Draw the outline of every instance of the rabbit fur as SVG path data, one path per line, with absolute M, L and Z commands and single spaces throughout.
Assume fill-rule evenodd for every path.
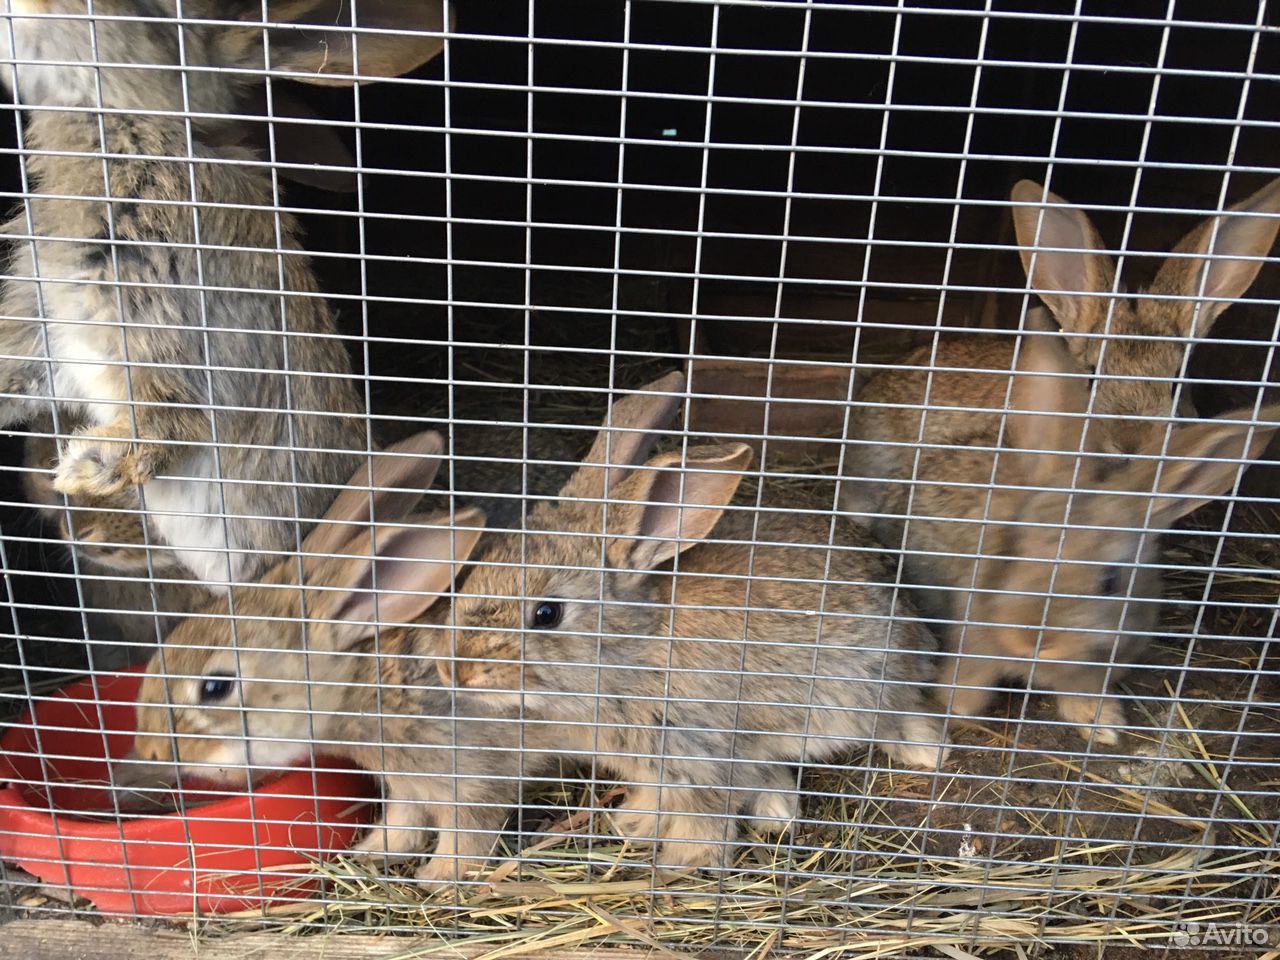
M 453 646 L 441 649 L 440 672 L 470 712 L 512 712 L 559 730 L 561 751 L 587 757 L 631 785 L 615 823 L 628 836 L 660 842 L 659 861 L 665 867 L 685 868 L 717 863 L 734 845 L 738 812 L 777 829 L 796 816 L 794 763 L 827 761 L 847 755 L 852 743 L 878 745 L 906 765 L 933 770 L 946 756 L 942 725 L 930 711 L 922 686 L 933 679 L 933 639 L 901 596 L 894 605 L 885 567 L 869 554 L 829 548 L 829 521 L 778 511 L 720 517 L 751 462 L 751 449 L 743 444 L 696 447 L 643 461 L 678 406 L 684 377 L 672 374 L 615 404 L 584 463 L 555 498 L 531 509 L 523 532 L 487 536 L 452 604 Z M 546 600 L 564 611 L 555 625 L 539 630 L 535 611 Z M 665 566 L 680 553 L 674 572 Z
M 921 447 L 914 465 L 894 483 L 862 484 L 841 499 L 846 510 L 871 510 L 871 529 L 884 543 L 904 545 L 906 570 L 926 614 L 949 623 L 943 643 L 951 658 L 939 690 L 955 715 L 974 716 L 987 708 L 995 682 L 1009 676 L 1056 692 L 1058 712 L 1086 739 L 1113 745 L 1125 720 L 1121 704 L 1108 693 L 1109 683 L 1140 657 L 1156 624 L 1162 581 L 1152 563 L 1157 559 L 1159 534 L 1181 516 L 1233 488 L 1243 461 L 1256 457 L 1280 424 L 1280 407 L 1265 407 L 1256 423 L 1250 410 L 1170 430 L 1167 441 L 1162 430 L 1128 462 L 1115 463 L 1091 412 L 1088 375 L 1057 333 L 1024 334 L 1013 377 L 945 370 L 935 373 L 935 384 L 958 395 L 957 381 L 979 376 L 986 403 L 1008 391 L 1007 425 L 999 438 L 976 427 L 945 446 Z M 861 394 L 881 401 L 900 397 L 896 370 L 870 380 Z M 899 407 L 898 437 L 911 438 L 916 411 Z M 877 450 L 852 445 L 846 455 L 855 467 Z
M 155 540 L 198 580 L 213 585 L 251 579 L 297 541 L 296 523 L 313 524 L 339 484 L 371 446 L 345 349 L 301 247 L 299 224 L 277 208 L 271 178 L 254 153 L 204 137 L 202 120 L 181 115 L 232 113 L 254 70 L 265 69 L 264 34 L 270 38 L 271 66 L 319 83 L 352 82 L 351 38 L 339 28 L 264 30 L 259 0 L 184 0 L 183 16 L 224 22 L 183 26 L 180 49 L 175 0 L 93 0 L 94 17 L 133 16 L 138 20 L 89 19 L 87 0 L 8 0 L 14 16 L 0 25 L 0 54 L 23 61 L 0 76 L 26 111 L 26 170 L 35 194 L 5 229 L 14 239 L 0 301 L 0 426 L 51 416 L 64 436 L 51 487 L 86 509 L 140 494 Z M 397 75 L 436 54 L 440 39 L 361 34 L 360 75 Z M 442 26 L 439 3 L 408 4 L 361 2 L 362 26 Z M 267 5 L 272 18 L 307 24 L 342 24 L 345 5 L 335 0 L 282 0 Z M 184 83 L 181 64 L 235 69 L 201 71 Z M 137 69 L 138 64 L 173 64 L 175 69 Z
M 1163 436 L 1189 339 L 1204 337 L 1220 314 L 1251 287 L 1280 229 L 1280 177 L 1220 215 L 1206 219 L 1181 239 L 1141 296 L 1131 301 L 1115 288 L 1115 264 L 1088 215 L 1032 181 L 1022 180 L 1012 189 L 1013 217 L 1021 258 L 1031 289 L 1039 295 L 1066 337 L 1072 357 L 1096 378 L 1091 410 L 1100 451 L 1119 457 L 1132 455 Z M 851 414 L 849 438 L 870 443 L 849 451 L 857 476 L 877 481 L 910 477 L 916 441 L 958 446 L 984 439 L 993 446 L 998 435 L 1016 338 L 986 333 L 923 346 L 902 357 L 901 368 L 878 375 L 864 385 L 858 402 Z M 847 510 L 868 506 L 858 492 L 865 487 L 873 503 L 879 483 L 846 484 Z M 1041 310 L 1028 314 L 1026 329 L 1053 329 Z M 1181 392 L 1179 413 L 1194 416 L 1185 387 Z M 912 406 L 907 410 L 873 405 L 882 403 Z
M 513 720 L 492 714 L 470 718 L 454 711 L 449 691 L 439 686 L 428 639 L 448 608 L 435 602 L 478 539 L 484 517 L 476 510 L 410 514 L 438 464 L 439 435 L 422 434 L 376 458 L 369 480 L 359 472 L 306 542 L 301 559 L 283 560 L 254 585 L 238 585 L 231 593 L 232 620 L 226 597 L 213 598 L 201 615 L 182 622 L 152 657 L 138 697 L 137 734 L 131 757 L 117 763 L 114 784 L 173 783 L 173 765 L 203 778 L 246 785 L 266 771 L 309 759 L 315 751 L 346 759 L 381 776 L 386 794 L 382 814 L 355 852 L 409 854 L 423 847 L 428 824 L 439 832 L 435 856 L 419 873 L 426 879 L 448 879 L 457 867 L 489 852 L 524 770 L 538 755 L 521 756 L 511 745 L 523 742 L 536 749 L 538 731 L 524 732 Z M 204 688 L 210 681 L 230 683 L 214 697 Z M 379 526 L 366 529 L 372 508 Z M 410 488 L 390 495 L 388 487 Z

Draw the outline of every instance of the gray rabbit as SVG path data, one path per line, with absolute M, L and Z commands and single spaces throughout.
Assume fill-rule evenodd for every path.
M 176 562 L 205 584 L 250 580 L 270 565 L 272 553 L 296 546 L 295 520 L 312 523 L 371 444 L 345 351 L 301 245 L 297 221 L 277 209 L 271 176 L 253 152 L 229 142 L 217 118 L 230 112 L 267 67 L 319 84 L 344 84 L 360 77 L 400 75 L 439 52 L 441 37 L 361 32 L 353 51 L 349 6 L 339 0 L 267 2 L 265 27 L 261 0 L 93 0 L 7 0 L 11 18 L 0 24 L 0 54 L 18 62 L 0 74 L 27 115 L 23 144 L 32 199 L 6 229 L 15 239 L 0 303 L 0 426 L 56 416 L 62 440 L 51 483 L 75 507 L 130 506 L 145 512 L 151 544 L 168 548 Z M 441 3 L 373 2 L 359 3 L 360 27 L 442 31 Z M 119 552 L 98 551 L 106 570 L 125 570 L 137 560 L 116 564 Z M 142 535 L 143 522 L 116 525 Z

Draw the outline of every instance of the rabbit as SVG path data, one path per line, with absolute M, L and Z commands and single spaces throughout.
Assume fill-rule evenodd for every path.
M 1056 692 L 1058 713 L 1085 738 L 1104 745 L 1115 745 L 1126 722 L 1123 707 L 1107 690 L 1142 653 L 1156 625 L 1162 581 L 1155 567 L 1160 532 L 1200 505 L 1231 490 L 1243 461 L 1256 457 L 1280 425 L 1280 406 L 1265 407 L 1256 423 L 1249 410 L 1170 430 L 1166 447 L 1163 431 L 1123 464 L 1109 459 L 1091 413 L 1088 375 L 1057 332 L 1024 335 L 1009 393 L 1009 411 L 997 461 L 996 437 L 978 434 L 954 445 L 921 448 L 912 483 L 881 483 L 871 531 L 887 544 L 904 544 L 906 570 L 926 615 L 951 622 L 943 643 L 951 659 L 939 691 L 952 714 L 973 717 L 988 707 L 994 682 L 1010 676 Z M 915 411 L 898 409 L 900 436 L 913 436 Z M 880 390 L 873 379 L 865 390 L 886 397 L 894 390 L 890 370 Z
M 827 517 L 799 517 L 786 511 L 722 514 L 752 461 L 746 444 L 700 446 L 644 460 L 679 403 L 685 379 L 675 372 L 614 404 L 586 459 L 553 500 L 534 506 L 522 532 L 487 535 L 456 593 L 437 661 L 442 682 L 454 688 L 469 713 L 520 714 L 526 721 L 558 731 L 563 752 L 592 759 L 632 786 L 615 822 L 625 835 L 660 841 L 659 865 L 681 869 L 714 865 L 733 848 L 740 809 L 763 827 L 781 828 L 796 815 L 795 777 L 789 765 L 840 758 L 855 744 L 878 745 L 907 766 L 934 770 L 947 755 L 939 718 L 930 711 L 922 685 L 933 679 L 933 639 L 901 597 L 895 610 L 885 567 L 867 553 L 829 550 Z
M 317 84 L 351 83 L 355 66 L 347 5 L 339 0 L 275 0 L 264 7 L 279 29 L 264 26 L 262 0 L 183 0 L 181 28 L 173 0 L 8 0 L 12 16 L 0 25 L 0 54 L 19 61 L 0 76 L 27 113 L 23 144 L 34 195 L 5 229 L 15 239 L 0 300 L 0 426 L 47 416 L 77 424 L 62 443 L 51 486 L 82 508 L 111 503 L 137 486 L 155 542 L 198 580 L 212 586 L 251 580 L 297 541 L 296 523 L 313 524 L 336 487 L 372 446 L 346 352 L 302 250 L 298 223 L 277 208 L 271 177 L 253 152 L 226 143 L 225 129 L 182 112 L 217 117 L 234 111 L 245 87 L 269 64 Z M 360 33 L 360 76 L 399 75 L 441 50 L 440 37 Z M 361 27 L 442 29 L 441 4 L 370 0 L 359 5 Z M 183 79 L 182 66 L 209 67 Z M 138 69 L 134 64 L 173 65 L 173 69 Z
M 435 855 L 418 874 L 425 880 L 448 880 L 461 856 L 464 867 L 488 853 L 518 793 L 522 770 L 520 726 L 512 719 L 453 717 L 450 694 L 435 683 L 436 668 L 420 647 L 441 616 L 429 612 L 440 591 L 448 589 L 455 563 L 463 561 L 479 536 L 483 513 L 462 509 L 451 520 L 447 513 L 405 518 L 405 525 L 379 527 L 376 552 L 367 532 L 338 548 L 341 555 L 309 566 L 306 587 L 297 587 L 297 565 L 286 560 L 269 572 L 261 585 L 238 586 L 232 594 L 239 621 L 235 636 L 225 616 L 183 621 L 156 652 L 140 691 L 134 756 L 146 771 L 175 762 L 188 774 L 247 787 L 246 777 L 306 760 L 316 751 L 350 761 L 381 777 L 386 794 L 381 817 L 351 852 L 355 854 L 411 854 L 423 847 L 430 822 L 440 831 Z M 413 630 L 384 627 L 376 637 L 375 603 L 368 584 L 374 570 L 381 591 L 412 590 L 413 594 L 378 593 L 376 616 L 391 622 L 421 621 Z M 225 604 L 214 603 L 208 613 L 225 614 Z M 304 641 L 301 618 L 311 617 Z M 290 618 L 269 623 L 261 617 Z
M 1187 344 L 1173 340 L 1132 339 L 1136 337 L 1203 338 L 1217 317 L 1252 285 L 1280 229 L 1280 181 L 1279 177 L 1224 213 L 1205 220 L 1179 242 L 1140 298 L 1131 302 L 1115 289 L 1115 264 L 1086 214 L 1027 179 L 1012 188 L 1013 216 L 1021 259 L 1030 283 L 1062 330 L 1073 357 L 1097 378 L 1092 410 L 1102 452 L 1119 457 L 1131 456 L 1163 435 Z M 848 437 L 863 442 L 846 454 L 862 481 L 845 484 L 846 510 L 871 510 L 882 480 L 911 476 L 914 442 L 956 445 L 998 436 L 1009 372 L 1013 367 L 1014 337 L 986 333 L 924 346 L 905 355 L 899 364 L 907 369 L 885 371 L 864 385 L 854 407 Z M 1042 309 L 1029 314 L 1026 329 L 1053 329 Z M 1184 389 L 1180 413 L 1195 415 Z M 875 404 L 912 405 L 907 411 Z
M 433 821 L 440 834 L 435 855 L 418 873 L 426 880 L 444 880 L 490 851 L 510 805 L 517 800 L 521 776 L 538 757 L 513 749 L 523 736 L 518 724 L 490 713 L 471 719 L 453 714 L 450 693 L 437 685 L 434 661 L 422 654 L 423 638 L 441 623 L 442 605 L 435 603 L 478 540 L 485 518 L 479 510 L 410 514 L 439 464 L 440 435 L 426 432 L 392 448 L 374 460 L 371 474 L 360 468 L 304 543 L 301 558 L 282 560 L 255 585 L 236 585 L 230 597 L 235 618 L 228 618 L 227 598 L 214 598 L 200 616 L 184 620 L 153 654 L 139 691 L 132 753 L 113 767 L 112 782 L 135 807 L 146 808 L 133 795 L 166 791 L 176 778 L 174 768 L 202 779 L 246 787 L 271 770 L 311 758 L 313 750 L 349 760 L 382 777 L 386 794 L 382 816 L 353 850 L 354 854 L 412 854 L 424 844 L 426 826 Z M 375 533 L 366 528 L 372 511 L 380 522 Z

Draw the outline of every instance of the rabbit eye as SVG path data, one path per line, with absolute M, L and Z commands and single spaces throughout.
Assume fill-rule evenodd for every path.
M 535 628 L 554 628 L 561 623 L 563 616 L 563 603 L 543 600 L 534 610 L 531 625 Z
M 234 678 L 223 675 L 215 675 L 204 678 L 200 688 L 200 703 L 209 703 L 224 700 L 234 688 L 235 684 Z

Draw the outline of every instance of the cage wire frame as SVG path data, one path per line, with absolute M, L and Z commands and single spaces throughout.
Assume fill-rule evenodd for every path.
M 1114 329 L 1120 297 L 1178 300 L 1127 290 L 1126 267 L 1149 249 L 1138 238 L 1142 223 L 1171 216 L 1200 219 L 1228 209 L 1245 183 L 1280 174 L 1274 162 L 1245 161 L 1248 138 L 1275 136 L 1276 121 L 1251 113 L 1274 76 L 1257 71 L 1264 43 L 1276 43 L 1270 6 L 1233 23 L 1181 17 L 1177 0 L 1162 15 L 1095 13 L 1087 2 L 927 6 L 899 3 L 621 0 L 610 7 L 617 36 L 556 36 L 564 24 L 543 0 L 523 4 L 524 29 L 488 23 L 496 7 L 443 0 L 443 50 L 412 76 L 374 75 L 387 98 L 438 97 L 441 119 L 404 123 L 374 87 L 351 87 L 349 116 L 300 119 L 278 110 L 280 87 L 305 73 L 272 65 L 268 31 L 273 4 L 245 20 L 262 28 L 264 69 L 234 68 L 247 83 L 262 83 L 266 113 L 227 116 L 195 109 L 192 89 L 227 68 L 189 62 L 187 32 L 209 26 L 192 0 L 121 15 L 107 0 L 69 17 L 91 22 L 171 23 L 177 38 L 177 64 L 130 64 L 181 78 L 181 110 L 143 112 L 183 124 L 186 155 L 143 158 L 186 162 L 186 196 L 166 203 L 191 211 L 196 277 L 172 285 L 195 293 L 210 381 L 209 298 L 247 292 L 206 284 L 205 259 L 225 245 L 202 241 L 197 164 L 254 172 L 270 180 L 279 337 L 287 374 L 292 340 L 319 335 L 340 342 L 354 359 L 366 459 L 400 433 L 444 431 L 441 469 L 423 504 L 444 511 L 448 533 L 460 509 L 482 501 L 491 514 L 486 536 L 510 533 L 518 542 L 519 596 L 491 595 L 493 603 L 545 600 L 529 587 L 537 533 L 519 536 L 537 499 L 553 498 L 589 440 L 602 429 L 606 461 L 628 430 L 613 422 L 618 399 L 678 367 L 689 381 L 668 391 L 682 403 L 660 448 L 680 455 L 669 471 L 679 495 L 700 473 L 678 467 L 705 444 L 751 443 L 756 453 L 726 518 L 749 517 L 740 635 L 693 638 L 739 650 L 729 733 L 734 770 L 765 763 L 736 755 L 753 710 L 746 691 L 751 618 L 773 614 L 767 602 L 752 601 L 777 578 L 756 568 L 771 511 L 821 523 L 823 573 L 798 585 L 816 588 L 813 623 L 838 629 L 841 620 L 886 632 L 918 620 L 935 632 L 997 625 L 972 618 L 988 531 L 1002 526 L 1060 529 L 1039 627 L 1048 616 L 1060 572 L 1088 562 L 1064 554 L 1072 524 L 992 513 L 1015 382 L 1006 367 L 971 369 L 1007 378 L 996 442 L 965 445 L 991 455 L 989 477 L 978 482 L 949 478 L 950 486 L 986 493 L 981 514 L 946 519 L 980 528 L 969 584 L 939 588 L 964 597 L 960 618 L 913 613 L 912 558 L 970 557 L 911 545 L 917 492 L 937 483 L 922 472 L 926 456 L 953 449 L 916 434 L 895 443 L 910 452 L 902 513 L 851 511 L 841 506 L 837 479 L 857 476 L 859 390 L 878 374 L 924 373 L 926 413 L 942 409 L 933 399 L 946 334 L 1015 339 L 1014 356 L 1037 338 L 1058 339 L 1027 324 L 1036 288 L 972 274 L 963 257 L 987 254 L 1012 259 L 1007 239 L 972 239 L 965 217 L 984 211 L 994 224 L 1016 205 L 974 171 L 992 164 L 1043 170 L 1040 183 L 1067 180 L 1074 206 L 1119 224 L 1102 252 L 1117 260 L 1099 341 L 1099 365 L 1124 331 Z M 1102 663 L 1108 686 L 1127 705 L 1127 740 L 1105 744 L 1092 725 L 1053 716 L 1034 672 L 1027 692 L 998 694 L 977 719 L 940 710 L 952 756 L 936 771 L 914 771 L 854 744 L 840 762 L 806 755 L 788 764 L 790 781 L 763 790 L 804 802 L 779 835 L 744 827 L 721 864 L 671 877 L 646 843 L 619 836 L 614 811 L 628 786 L 657 796 L 654 830 L 671 814 L 668 738 L 683 732 L 674 686 L 680 666 L 668 644 L 664 690 L 655 702 L 658 747 L 653 781 L 618 783 L 617 764 L 645 758 L 609 754 L 598 739 L 616 726 L 605 713 L 609 646 L 650 636 L 609 631 L 612 574 L 604 526 L 581 535 L 600 543 L 595 562 L 575 568 L 596 581 L 596 596 L 570 597 L 594 611 L 595 658 L 548 665 L 595 668 L 589 720 L 596 746 L 562 769 L 527 774 L 523 761 L 556 723 L 520 697 L 514 722 L 522 802 L 513 807 L 488 872 L 455 884 L 427 885 L 397 860 L 347 858 L 263 867 L 271 845 L 253 846 L 251 872 L 260 879 L 235 913 L 208 914 L 191 899 L 204 936 L 272 933 L 427 933 L 486 955 L 636 943 L 663 950 L 717 948 L 864 956 L 1107 942 L 1177 947 L 1221 943 L 1202 934 L 1205 923 L 1265 939 L 1224 941 L 1260 947 L 1280 944 L 1274 892 L 1279 873 L 1280 813 L 1274 803 L 1276 724 L 1280 722 L 1270 640 L 1276 635 L 1275 496 L 1244 488 L 1245 452 L 1229 492 L 1197 515 L 1192 526 L 1152 525 L 1156 487 L 1127 493 L 1146 509 L 1141 523 L 1114 523 L 1115 535 L 1136 534 L 1140 559 L 1147 538 L 1176 537 L 1177 551 L 1123 563 L 1122 624 L 1143 601 L 1138 577 L 1149 570 L 1169 582 L 1150 659 L 1121 662 L 1117 630 Z M 41 777 L 23 786 L 50 815 L 58 844 L 72 812 L 58 808 L 51 788 L 60 778 L 39 726 L 16 716 L 51 701 L 69 666 L 30 659 L 42 647 L 85 650 L 94 722 L 86 736 L 107 743 L 101 678 L 122 676 L 123 655 L 138 645 L 104 638 L 89 586 L 114 578 L 67 549 L 63 568 L 40 571 L 75 591 L 70 603 L 33 601 L 19 594 L 30 572 L 14 551 L 60 551 L 65 541 L 47 529 L 28 533 L 11 519 L 27 505 L 10 493 L 0 539 L 14 663 L 6 666 L 5 730 L 31 729 Z M 1247 391 L 1243 417 L 1265 427 L 1267 377 L 1280 338 L 1275 285 L 1238 298 L 1260 318 L 1262 335 L 1217 334 L 1216 347 L 1256 351 L 1258 376 L 1190 376 L 1207 336 L 1146 335 L 1183 348 L 1167 415 L 1151 420 L 1160 435 L 1155 484 L 1172 457 L 1177 411 L 1190 385 Z M 309 607 L 325 603 L 323 586 L 297 591 L 286 579 L 276 589 L 300 597 L 298 613 L 253 617 L 238 608 L 190 610 L 194 622 L 227 623 L 237 675 L 243 658 L 271 649 L 254 645 L 242 624 L 298 631 L 311 795 L 297 798 L 320 820 L 316 755 L 345 745 L 317 735 L 315 723 L 333 711 L 313 699 L 310 663 L 322 628 L 341 623 Z M 350 163 L 314 166 L 355 177 L 350 203 L 294 202 L 284 177 L 314 165 L 281 155 L 283 131 L 308 124 L 348 136 Z M 93 884 L 43 880 L 0 862 L 0 909 L 12 935 L 26 923 L 97 917 Z M 9 238 L 34 257 L 42 361 L 53 369 L 36 241 L 82 242 L 38 233 L 31 203 L 42 193 L 26 162 L 60 153 L 26 143 L 23 116 L 47 108 L 13 97 L 16 190 Z M 1136 124 L 1142 129 L 1134 155 L 1107 156 L 1106 169 L 1126 180 L 1122 202 L 1090 197 L 1071 172 L 1083 163 L 1067 130 L 1082 119 Z M 369 651 L 344 653 L 374 668 L 401 661 L 486 662 L 459 650 L 469 628 L 449 609 L 429 654 L 399 652 L 395 619 L 379 615 L 378 566 L 370 569 L 374 601 Z M 147 622 L 166 689 L 181 707 L 183 681 L 197 680 L 167 662 L 160 589 L 182 581 L 154 565 L 169 547 L 141 524 Z M 1102 378 L 1090 371 L 1069 375 L 1090 388 L 1069 476 L 1046 490 L 1065 495 L 1065 510 L 1089 494 L 1083 481 L 1104 458 L 1087 445 L 1115 416 L 1094 408 Z M 1213 69 L 1168 62 L 1181 29 L 1246 38 L 1243 63 Z M 1163 86 L 1180 82 L 1235 84 L 1239 90 L 1229 117 L 1162 111 Z M 834 67 L 883 64 L 883 95 L 837 102 L 810 92 L 814 73 Z M 1150 81 L 1140 110 L 1083 110 L 1072 106 L 1081 86 L 1100 73 Z M 1153 63 L 1110 63 L 1077 54 L 1102 30 L 1152 30 L 1159 38 Z M 1002 70 L 1042 71 L 1056 86 L 1051 107 L 1010 107 L 986 99 Z M 981 125 L 997 116 L 1050 121 L 1043 153 L 992 152 Z M 959 103 L 912 103 L 901 78 L 919 67 L 965 68 L 970 74 Z M 1221 127 L 1228 137 L 1217 162 L 1171 159 L 1155 145 L 1162 124 L 1192 132 Z M 112 292 L 123 331 L 130 283 L 120 279 L 120 256 L 132 242 L 116 236 L 110 150 L 87 154 L 101 160 Z M 735 59 L 795 65 L 783 92 L 756 96 L 725 92 Z M 556 130 L 554 96 L 616 103 L 616 132 Z M 546 174 L 539 152 L 609 147 L 613 178 Z M 782 156 L 779 187 L 729 186 L 717 165 L 724 156 Z M 867 117 L 866 146 L 811 140 L 804 123 L 817 109 Z M 205 123 L 266 124 L 265 147 L 253 156 L 207 150 Z M 731 108 L 790 112 L 777 142 L 721 136 Z M 910 117 L 962 118 L 959 148 L 894 145 Z M 308 576 L 298 443 L 290 432 L 289 472 L 294 544 L 278 558 Z M 897 163 L 934 160 L 955 165 L 955 190 L 903 194 Z M 375 179 L 391 174 L 439 194 L 439 211 L 385 210 Z M 285 217 L 331 218 L 349 235 L 354 249 L 325 250 L 306 242 L 296 250 Z M 1012 59 L 1002 30 L 1064 29 L 1061 58 Z M 702 111 L 692 135 L 637 135 L 636 118 L 653 105 Z M 957 299 L 1013 301 L 1013 323 L 961 330 L 949 312 Z M 555 58 L 616 54 L 618 78 L 547 82 Z M 307 297 L 334 304 L 346 326 L 327 333 L 297 333 L 288 326 L 291 305 Z M 806 162 L 870 160 L 870 175 L 847 192 L 815 187 Z M 655 88 L 641 63 L 654 55 L 697 60 L 698 89 Z M 917 52 L 920 23 L 977 31 L 972 56 Z M 387 135 L 427 138 L 440 152 L 437 168 L 387 168 Z M 888 28 L 883 47 L 828 49 L 823 32 L 842 18 Z M 605 235 L 603 264 L 541 256 L 546 236 Z M 708 576 L 677 551 L 658 602 L 668 634 L 679 634 L 676 584 Z M 942 255 L 938 282 L 895 279 L 877 272 L 876 257 Z M 347 289 L 291 290 L 285 261 L 304 258 L 316 271 L 355 269 Z M 1167 191 L 1159 204 L 1144 202 L 1147 180 L 1194 174 L 1217 184 L 1206 204 Z M 630 198 L 659 194 L 692 201 L 692 220 L 658 225 L 636 215 Z M 543 198 L 600 189 L 612 200 L 609 218 L 561 217 Z M 688 184 L 663 181 L 635 164 L 655 148 L 696 158 Z M 772 231 L 724 225 L 721 205 L 781 201 Z M 741 377 L 763 374 L 760 392 L 699 388 L 705 365 L 732 358 Z M 807 211 L 828 204 L 865 207 L 865 229 L 826 234 Z M 744 43 L 743 17 L 792 17 L 787 47 Z M 552 309 L 562 323 L 607 318 L 607 332 L 582 345 L 556 339 L 538 314 Z M 937 236 L 901 236 L 894 206 L 903 199 L 943 216 Z M 400 720 L 381 682 L 351 681 L 370 689 L 381 765 L 392 773 L 384 724 Z M 837 319 L 793 309 L 792 289 L 848 294 L 847 314 Z M 541 280 L 549 270 L 604 289 L 601 307 L 583 297 L 549 301 Z M 933 312 L 906 322 L 878 319 L 876 298 L 926 294 Z M 475 95 L 507 94 L 524 109 L 518 125 L 467 114 Z M 472 141 L 513 145 L 520 154 L 519 173 L 484 168 L 468 153 Z M 816 707 L 820 643 L 807 665 L 777 679 L 807 681 L 804 729 L 795 733 L 807 744 Z M 388 31 L 360 21 L 371 0 L 341 4 L 359 75 L 361 41 Z M 888 615 L 839 611 L 836 594 L 871 587 L 888 596 Z M 94 39 L 96 104 L 55 109 L 95 117 L 105 145 L 111 108 Z M 431 336 L 378 331 L 392 310 L 433 311 Z M 687 266 L 643 261 L 631 241 L 687 242 Z M 768 240 L 777 265 L 726 264 L 725 244 Z M 849 336 L 840 356 L 790 346 L 802 327 Z M 788 395 L 788 381 L 844 371 L 843 388 L 825 397 Z M 814 245 L 838 248 L 853 267 L 840 276 L 806 272 Z M 475 251 L 474 229 L 516 230 L 515 256 Z M 434 229 L 440 248 L 397 249 L 377 229 Z M 477 72 L 477 49 L 510 50 L 521 79 Z M 766 290 L 758 315 L 725 308 L 724 283 Z M 884 579 L 852 581 L 834 576 L 844 558 L 887 562 Z M 514 212 L 475 212 L 471 191 L 515 189 Z M 740 352 L 712 343 L 716 331 L 764 328 L 762 343 Z M 107 817 L 126 856 L 129 810 L 112 782 Z M 713 823 L 737 823 L 737 805 L 760 790 L 731 782 Z M 453 741 L 474 720 L 459 704 L 470 694 L 445 683 Z M 69 16 L 9 0 L 2 24 L 12 51 L 14 18 Z M 696 20 L 706 41 L 654 35 L 655 21 Z M 51 401 L 51 430 L 24 427 L 24 436 L 65 443 L 74 433 Z M 707 429 L 699 404 L 734 403 L 735 426 Z M 629 503 L 608 475 L 599 499 L 602 525 Z M 409 292 L 378 290 L 390 272 L 417 269 L 428 278 Z M 519 275 L 515 296 L 473 278 L 501 265 Z M 666 302 L 637 302 L 636 284 L 688 284 Z M 437 365 L 414 369 L 387 363 L 391 352 L 433 351 Z M 880 543 L 858 524 L 902 520 L 901 537 Z M 528 626 L 491 627 L 530 660 Z M 794 410 L 835 428 L 821 436 L 790 428 Z M 68 501 L 60 507 L 73 544 L 87 510 Z M 242 683 L 227 709 L 250 737 Z M 197 443 L 217 456 L 243 440 L 217 434 Z M 145 361 L 120 357 L 136 419 L 132 386 Z M 505 428 L 505 447 L 485 449 L 470 437 Z M 1251 632 L 1238 637 L 1215 611 L 1235 611 Z M 517 393 L 503 405 L 476 399 L 501 386 Z M 63 636 L 25 621 L 60 614 Z M 269 892 L 262 877 L 296 880 L 296 890 Z M 374 546 L 399 520 L 369 522 Z M 195 892 L 202 879 L 193 854 L 184 865 Z M 924 364 L 902 363 L 914 345 L 928 348 Z M 922 686 L 945 696 L 950 686 L 936 673 Z M 19 89 L 19 56 L 0 66 Z M 462 805 L 459 761 L 446 776 Z M 980 416 L 990 408 L 948 405 L 948 412 Z M 797 443 L 821 448 L 799 459 L 785 452 Z M 146 500 L 116 513 L 146 517 Z M 300 414 L 287 387 L 286 422 Z M 233 520 L 224 500 L 209 520 Z M 132 917 L 148 913 L 130 888 Z M 364 483 L 373 516 L 380 490 Z M 874 343 L 900 336 L 892 356 Z M 228 548 L 227 573 L 215 586 L 235 582 Z M 1056 250 L 1035 242 L 1033 260 Z

